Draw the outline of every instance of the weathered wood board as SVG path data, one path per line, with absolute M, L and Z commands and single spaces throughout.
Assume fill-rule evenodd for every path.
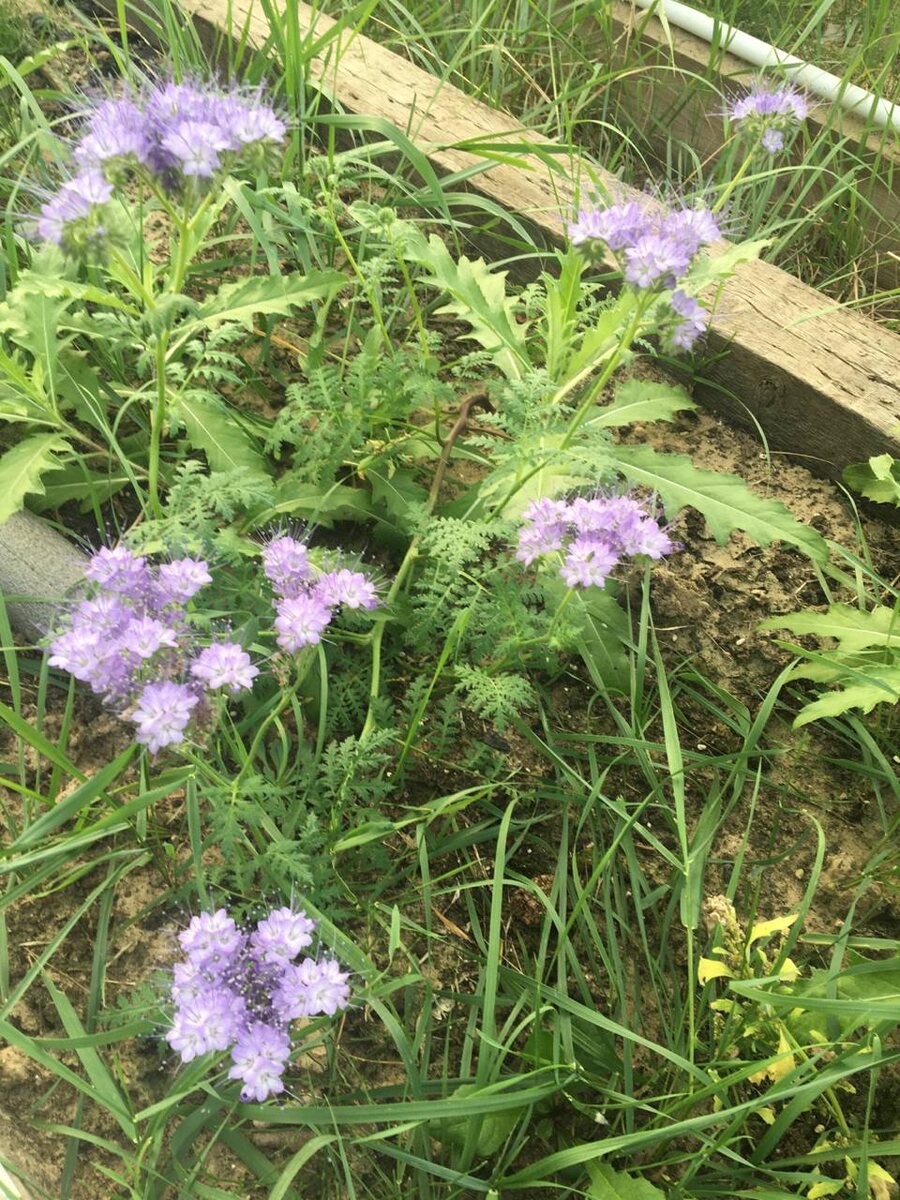
M 768 263 L 743 264 L 723 289 L 708 347 L 721 356 L 709 365 L 696 389 L 697 397 L 741 425 L 760 423 L 773 450 L 799 454 L 811 469 L 837 477 L 846 464 L 887 452 L 900 458 L 900 337 L 851 312 L 836 310 L 826 297 Z M 467 188 L 489 198 L 540 233 L 548 245 L 562 244 L 565 224 L 593 182 L 623 197 L 632 193 L 609 174 L 582 159 L 564 157 L 544 139 L 352 30 L 345 30 L 310 67 L 310 80 L 339 111 L 389 119 L 426 154 L 437 174 L 448 175 L 482 164 L 493 148 L 518 161 L 500 161 L 467 179 Z M 255 44 L 264 44 L 272 33 L 262 11 L 250 0 L 187 0 L 186 6 L 203 38 L 221 38 L 225 30 L 241 28 Z M 300 3 L 295 11 L 302 30 L 323 34 L 335 21 Z

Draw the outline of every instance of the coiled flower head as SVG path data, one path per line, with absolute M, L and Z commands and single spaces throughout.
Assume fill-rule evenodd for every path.
M 224 908 L 194 917 L 179 939 L 186 958 L 174 966 L 170 995 L 175 1007 L 166 1039 L 185 1063 L 207 1053 L 231 1050 L 231 1065 L 227 1077 L 241 1081 L 241 1100 L 261 1102 L 284 1091 L 283 1075 L 291 1054 L 291 1025 L 299 1017 L 333 1016 L 348 1005 L 350 999 L 349 976 L 332 957 L 297 957 L 312 944 L 317 924 L 293 906 L 273 910 L 251 930 L 241 929 Z

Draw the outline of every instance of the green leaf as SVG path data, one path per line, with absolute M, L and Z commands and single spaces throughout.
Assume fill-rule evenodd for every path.
M 568 383 L 596 366 L 610 355 L 619 345 L 620 335 L 632 313 L 636 303 L 635 293 L 626 288 L 619 295 L 614 305 L 604 310 L 595 318 L 594 322 L 583 334 L 579 345 L 574 349 L 563 377 L 557 382 L 562 385 Z
M 732 274 L 739 264 L 757 259 L 762 251 L 772 244 L 774 239 L 759 239 L 730 245 L 724 250 L 698 257 L 682 284 L 692 294 L 709 283 L 723 279 Z
M 204 452 L 212 471 L 225 471 L 241 467 L 250 469 L 257 474 L 267 474 L 265 460 L 252 443 L 251 439 L 225 404 L 211 393 L 190 391 L 180 394 L 170 414 L 173 422 L 183 425 L 189 442 L 195 448 Z
M 56 401 L 57 387 L 57 361 L 60 342 L 58 331 L 60 318 L 71 303 L 71 299 L 57 299 L 19 285 L 9 295 L 8 300 L 0 305 L 0 331 L 6 334 L 19 346 L 27 351 L 34 360 L 35 383 L 39 378 L 52 402 Z
M 371 487 L 373 504 L 395 520 L 400 529 L 408 532 L 412 526 L 411 516 L 427 502 L 428 492 L 417 480 L 413 472 L 407 469 L 401 468 L 389 471 L 387 463 L 383 470 L 367 469 L 364 476 Z
M 843 472 L 844 482 L 866 498 L 879 503 L 890 503 L 900 507 L 900 461 L 887 454 L 869 458 L 867 463 L 850 465 Z
M 659 492 L 669 519 L 686 506 L 691 506 L 703 514 L 715 538 L 723 544 L 734 529 L 741 529 L 761 545 L 781 540 L 792 544 L 818 563 L 825 564 L 829 556 L 827 544 L 817 531 L 798 522 L 783 504 L 757 496 L 738 476 L 707 471 L 696 467 L 686 456 L 660 454 L 648 445 L 617 445 L 612 453 L 623 473 L 634 482 Z
M 0 458 L 0 525 L 23 507 L 26 493 L 44 493 L 43 474 L 61 466 L 58 454 L 70 449 L 69 444 L 55 432 L 30 436 L 20 442 Z
M 696 405 L 682 387 L 658 381 L 643 381 L 634 379 L 618 386 L 612 403 L 598 410 L 597 415 L 591 418 L 588 424 L 597 427 L 607 427 L 627 425 L 636 422 L 664 420 L 671 421 L 677 412 L 696 409 Z
M 595 686 L 603 690 L 627 691 L 629 676 L 628 648 L 632 639 L 628 616 L 611 592 L 595 588 L 575 590 L 568 605 L 567 616 L 579 630 L 579 651 Z M 556 590 L 560 603 L 567 588 L 561 579 L 555 578 L 542 580 L 543 591 L 551 594 Z
M 199 328 L 210 328 L 225 322 L 240 323 L 251 329 L 254 315 L 286 315 L 294 308 L 309 304 L 313 300 L 330 299 L 346 285 L 346 277 L 335 270 L 322 270 L 304 275 L 297 273 L 286 276 L 259 276 L 222 285 L 216 294 L 203 304 L 192 319 L 179 328 L 179 334 L 191 332 Z
M 851 709 L 858 709 L 867 714 L 879 703 L 900 703 L 900 666 L 873 666 L 865 671 L 869 682 L 852 684 L 837 690 L 827 692 L 801 710 L 793 724 L 796 729 L 816 720 L 840 715 Z
M 496 1153 L 509 1136 L 525 1109 L 519 1105 L 485 1114 L 481 1119 L 479 1132 L 475 1145 L 476 1156 L 487 1157 Z M 465 1146 L 469 1127 L 472 1117 L 463 1116 L 441 1119 L 429 1122 L 431 1136 L 443 1145 L 461 1148 Z M 452 1094 L 452 1099 L 462 1098 L 480 1092 L 477 1084 L 461 1084 Z
M 406 254 L 431 273 L 422 281 L 449 294 L 452 299 L 437 311 L 463 319 L 472 329 L 471 337 L 492 354 L 494 363 L 508 379 L 519 379 L 529 367 L 525 341 L 526 327 L 515 319 L 516 301 L 506 293 L 506 271 L 493 271 L 482 259 L 473 260 L 463 257 L 456 262 L 438 236 L 432 234 L 428 241 L 413 239 L 406 245 Z
M 843 604 L 829 606 L 826 613 L 803 611 L 767 619 L 759 626 L 764 629 L 786 629 L 796 634 L 811 634 L 821 638 L 832 638 L 838 642 L 843 653 L 855 652 L 875 646 L 891 648 L 900 655 L 900 614 L 891 608 L 879 606 L 866 611 Z
M 586 1194 L 592 1200 L 665 1200 L 665 1193 L 645 1179 L 616 1171 L 605 1162 L 590 1162 L 586 1165 L 591 1182 Z
M 287 514 L 299 516 L 329 528 L 337 520 L 362 521 L 372 516 L 371 494 L 365 489 L 336 483 L 326 489 L 299 481 L 288 472 L 280 478 L 276 487 L 276 502 L 267 515 L 268 519 Z

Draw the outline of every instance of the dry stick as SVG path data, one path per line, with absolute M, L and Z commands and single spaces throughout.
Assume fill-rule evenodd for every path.
M 384 613 L 379 619 L 372 633 L 372 667 L 370 681 L 369 703 L 365 722 L 360 735 L 361 742 L 374 728 L 374 709 L 380 694 L 381 646 L 391 604 L 396 597 L 417 557 L 422 534 L 418 532 L 411 541 L 384 602 Z M 484 389 L 477 389 L 465 397 L 461 402 L 456 420 L 444 442 L 424 510 L 429 516 L 436 505 L 449 464 L 454 445 L 465 429 L 472 408 L 478 405 L 490 407 L 489 397 Z

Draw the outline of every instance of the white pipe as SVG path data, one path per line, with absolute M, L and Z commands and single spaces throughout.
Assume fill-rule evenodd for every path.
M 787 69 L 792 81 L 815 95 L 834 102 L 881 127 L 900 131 L 900 106 L 868 92 L 734 27 L 706 15 L 676 0 L 633 0 L 639 8 L 654 11 L 661 9 L 663 16 L 673 24 L 711 44 L 715 39 L 727 50 L 757 67 L 779 66 Z

